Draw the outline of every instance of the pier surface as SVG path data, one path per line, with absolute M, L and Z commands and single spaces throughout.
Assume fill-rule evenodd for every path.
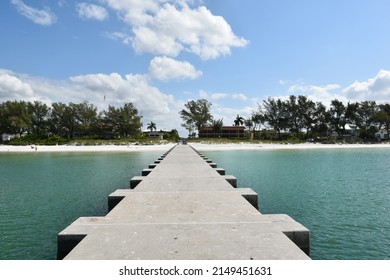
M 310 231 L 287 215 L 263 215 L 257 209 L 257 194 L 250 189 L 234 188 L 238 185 L 236 178 L 225 174 L 224 170 L 187 145 L 178 145 L 141 172 L 144 176 L 133 177 L 130 184 L 131 189 L 118 190 L 109 196 L 109 213 L 104 217 L 81 217 L 58 234 L 58 259 L 92 259 L 173 260 L 206 260 L 295 259 L 309 259 L 310 243 Z

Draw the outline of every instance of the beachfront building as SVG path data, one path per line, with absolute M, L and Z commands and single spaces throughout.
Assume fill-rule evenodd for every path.
M 164 131 L 149 131 L 148 133 L 147 131 L 149 139 L 158 139 L 163 140 L 164 136 L 165 131 L 164 133 Z
M 341 135 L 335 130 L 334 129 L 331 133 L 331 137 L 351 137 L 356 137 L 359 135 L 359 131 L 357 125 L 353 124 L 347 124 L 343 127 L 345 128 Z
M 379 131 L 375 133 L 375 137 L 380 140 L 389 140 L 389 135 L 387 130 L 385 129 L 380 129 Z
M 2 140 L 3 142 L 10 141 L 12 139 L 11 136 L 12 135 L 6 134 L 2 134 Z
M 199 138 L 244 138 L 245 134 L 245 127 L 243 126 L 223 126 L 219 129 L 217 130 L 213 128 L 215 127 L 207 126 L 209 127 L 204 127 L 200 129 L 199 134 Z

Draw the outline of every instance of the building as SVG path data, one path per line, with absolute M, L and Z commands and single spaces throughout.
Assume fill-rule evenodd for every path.
M 7 134 L 2 134 L 2 141 L 4 142 L 12 140 L 11 139 L 11 135 Z
M 245 127 L 243 126 L 223 126 L 220 130 L 216 131 L 213 127 L 203 127 L 199 132 L 199 138 L 244 138 L 245 134 Z
M 163 140 L 164 135 L 164 131 L 149 131 L 148 133 L 147 131 L 149 138 L 150 139 L 158 139 Z
M 387 130 L 385 129 L 380 129 L 379 131 L 375 133 L 375 137 L 380 140 L 389 140 L 389 135 Z
M 358 125 L 350 124 L 345 124 L 344 128 L 345 128 L 342 134 L 343 135 L 339 135 L 336 130 L 333 130 L 331 133 L 331 137 L 340 137 L 338 136 L 345 137 L 357 137 L 359 134 L 359 130 L 357 126 Z

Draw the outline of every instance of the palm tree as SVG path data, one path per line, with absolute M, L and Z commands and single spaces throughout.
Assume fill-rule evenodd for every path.
M 244 118 L 239 116 L 238 114 L 236 118 L 234 121 L 235 126 L 237 126 L 237 127 L 244 124 Z M 239 138 L 239 128 L 237 128 L 237 138 Z
M 154 129 L 156 132 L 156 124 L 155 123 L 151 121 L 148 125 L 147 128 L 149 130 L 152 132 Z
M 238 114 L 236 118 L 234 121 L 235 126 L 239 126 L 244 124 L 244 118 L 239 116 Z

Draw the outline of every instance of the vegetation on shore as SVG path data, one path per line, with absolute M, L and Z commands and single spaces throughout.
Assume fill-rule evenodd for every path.
M 380 140 L 388 141 L 390 129 L 390 104 L 378 104 L 374 101 L 367 101 L 344 104 L 337 99 L 332 101 L 328 109 L 320 102 L 314 102 L 305 96 L 291 96 L 285 100 L 272 98 L 265 99 L 247 119 L 238 115 L 231 126 L 237 127 L 237 133 L 230 134 L 229 142 L 241 141 L 270 141 L 294 143 L 307 142 L 335 143 L 342 142 L 357 143 L 378 142 L 377 132 L 381 131 Z M 108 106 L 107 110 L 99 112 L 96 106 L 86 101 L 82 103 L 54 103 L 50 106 L 40 101 L 29 102 L 21 101 L 7 101 L 0 104 L 0 134 L 11 136 L 4 142 L 14 145 L 51 145 L 71 143 L 83 143 L 87 145 L 110 143 L 153 143 L 148 133 L 142 132 L 142 117 L 136 107 L 131 103 L 127 103 L 120 107 Z M 213 142 L 226 141 L 222 133 L 223 119 L 214 118 L 211 113 L 212 103 L 204 99 L 187 102 L 179 113 L 184 122 L 182 126 L 188 130 L 190 138 L 195 138 L 203 128 L 207 127 L 212 132 L 207 135 L 214 137 Z M 177 142 L 180 138 L 176 129 L 169 132 L 156 132 L 154 136 L 164 140 Z M 151 134 L 157 130 L 157 124 L 151 121 L 146 125 Z M 242 126 L 246 129 L 244 134 Z
M 0 135 L 10 135 L 9 139 L 5 140 L 7 144 L 16 145 L 51 145 L 71 143 L 84 143 L 89 145 L 103 143 L 154 143 L 147 134 L 142 132 L 142 117 L 139 113 L 138 109 L 131 103 L 127 103 L 120 107 L 108 106 L 107 110 L 99 112 L 96 106 L 88 102 L 63 104 L 65 103 L 54 103 L 50 106 L 40 101 L 29 102 L 21 101 L 7 101 L 0 104 Z M 179 141 L 179 136 L 177 130 L 173 130 L 169 132 L 161 132 L 163 139 L 167 141 Z M 156 130 L 156 124 L 152 122 L 148 124 L 148 129 L 152 130 Z
M 390 104 L 378 104 L 374 101 L 367 101 L 344 104 L 336 99 L 331 101 L 329 109 L 320 102 L 315 102 L 303 95 L 297 96 L 291 95 L 287 100 L 269 98 L 258 105 L 258 109 L 252 112 L 251 116 L 245 119 L 238 115 L 234 122 L 233 126 L 245 125 L 247 131 L 246 135 L 247 139 L 266 141 L 279 141 L 302 142 L 311 141 L 326 143 L 335 143 L 340 141 L 351 142 L 374 142 L 379 141 L 375 134 L 380 130 L 385 131 L 381 140 L 388 140 L 390 128 Z M 182 126 L 188 130 L 190 137 L 196 135 L 195 130 L 199 132 L 205 127 L 212 127 L 214 137 L 221 136 L 222 119 L 216 120 L 210 113 L 212 104 L 206 100 L 202 99 L 195 101 L 190 101 L 185 104 L 185 109 L 179 113 L 184 122 Z

